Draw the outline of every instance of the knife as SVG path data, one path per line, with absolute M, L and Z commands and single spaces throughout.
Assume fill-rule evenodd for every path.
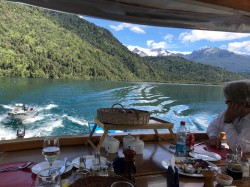
M 66 169 L 67 158 L 68 157 L 64 158 L 64 162 L 62 167 L 60 169 L 60 174 L 63 174 L 64 173 Z

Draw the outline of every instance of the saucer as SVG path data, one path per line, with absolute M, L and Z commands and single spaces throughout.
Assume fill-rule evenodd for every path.
M 49 168 L 49 164 L 48 161 L 43 161 L 45 162 L 41 162 L 33 166 L 31 169 L 34 174 L 38 174 L 40 171 L 44 169 Z M 52 168 L 56 168 L 60 169 L 64 164 L 64 161 L 62 160 L 55 160 L 52 165 Z M 67 167 L 64 172 L 65 173 L 71 170 L 74 167 L 68 162 L 67 161 L 67 165 L 71 165 Z

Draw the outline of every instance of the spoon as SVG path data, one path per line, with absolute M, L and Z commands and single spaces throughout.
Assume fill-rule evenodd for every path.
M 12 167 L 11 167 L 0 169 L 0 172 L 9 171 L 13 171 L 22 169 L 26 168 L 32 164 L 32 162 L 28 162 L 20 166 Z

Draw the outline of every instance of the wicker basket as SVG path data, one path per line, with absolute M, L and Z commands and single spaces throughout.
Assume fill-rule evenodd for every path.
M 132 109 L 126 109 L 120 104 L 115 103 L 111 108 L 103 108 L 97 109 L 97 119 L 103 123 L 106 123 L 120 125 L 145 125 L 149 122 L 150 116 L 149 112 L 147 111 Z M 115 105 L 118 105 L 122 107 L 120 108 L 114 108 Z

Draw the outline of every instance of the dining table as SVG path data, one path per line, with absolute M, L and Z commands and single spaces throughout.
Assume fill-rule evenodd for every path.
M 162 163 L 162 161 L 173 157 L 173 151 L 169 150 L 170 143 L 167 141 L 161 140 L 163 141 L 145 141 L 143 154 L 139 154 L 135 155 L 135 164 L 136 168 L 135 179 L 135 183 L 136 187 L 167 187 L 167 168 Z M 31 149 L 28 149 L 5 151 L 0 152 L 0 168 L 2 168 L 13 165 L 14 166 L 20 165 L 31 160 L 32 164 L 29 167 L 21 170 L 6 172 L 0 172 L 0 187 L 12 187 L 16 186 L 33 187 L 35 186 L 36 174 L 32 173 L 32 167 L 38 163 L 45 161 L 42 152 L 42 148 L 35 148 Z M 66 156 L 69 162 L 80 156 L 93 155 L 95 154 L 95 150 L 91 145 L 87 145 L 83 142 L 79 145 L 61 146 L 58 160 L 63 160 Z M 180 174 L 179 177 L 179 187 L 201 187 L 204 183 L 204 177 L 198 177 L 188 176 Z M 124 157 L 122 145 L 121 144 L 117 153 L 108 154 L 102 147 L 100 150 L 101 156 L 112 162 L 116 157 Z M 250 178 L 245 178 L 240 180 L 234 180 L 231 186 L 246 187 L 250 186 Z M 225 159 L 224 157 L 226 153 L 224 149 L 221 153 L 222 156 L 220 160 L 211 162 L 222 169 L 225 168 Z M 63 180 L 70 176 L 72 177 L 72 173 L 74 170 L 73 168 L 68 175 L 65 174 L 62 178 Z M 194 148 L 197 149 L 202 149 L 206 148 L 206 144 L 202 144 Z M 215 180 L 214 182 L 214 186 L 220 186 Z M 206 140 L 196 140 L 201 142 Z

